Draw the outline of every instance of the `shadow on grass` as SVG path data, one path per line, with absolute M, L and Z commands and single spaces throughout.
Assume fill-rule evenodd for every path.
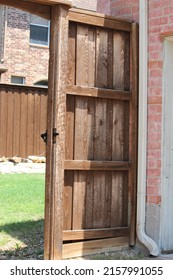
M 42 219 L 35 221 L 29 221 L 17 223 L 7 224 L 3 226 L 0 227 L 0 235 L 8 235 L 9 239 L 9 241 L 5 246 L 1 247 L 0 248 L 0 259 L 3 260 L 24 260 L 28 259 L 35 260 L 39 260 L 43 259 L 43 239 L 44 225 L 44 221 L 45 220 Z

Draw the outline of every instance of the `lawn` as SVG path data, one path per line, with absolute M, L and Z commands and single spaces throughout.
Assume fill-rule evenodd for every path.
M 42 258 L 43 248 L 43 228 L 44 206 L 44 198 L 45 174 L 20 174 L 2 175 L 1 173 L 0 178 L 0 259 L 37 259 Z

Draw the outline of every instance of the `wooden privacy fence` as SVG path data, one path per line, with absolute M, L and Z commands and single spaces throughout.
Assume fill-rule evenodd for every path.
M 42 88 L 22 86 L 8 84 L 0 84 L 0 156 L 11 157 L 17 155 L 21 157 L 26 157 L 29 155 L 45 155 L 45 145 L 40 137 L 41 133 L 45 132 L 46 128 L 47 112 L 47 89 Z
M 48 145 L 49 159 L 47 165 L 46 213 L 45 226 L 45 259 L 56 259 L 88 254 L 107 249 L 120 245 L 135 244 L 136 181 L 137 141 L 137 103 L 138 57 L 137 53 L 138 47 L 138 29 L 136 24 L 93 13 L 72 9 L 69 14 L 69 34 L 67 30 L 66 13 L 63 9 L 56 9 L 52 21 L 52 36 L 53 40 L 51 45 L 52 61 L 53 66 L 50 75 L 58 77 L 57 83 L 52 83 L 56 90 L 51 89 L 48 104 L 50 114 L 48 116 L 51 128 L 48 127 Z M 66 62 L 65 53 L 67 41 L 66 37 L 68 33 L 68 65 L 67 74 L 68 86 L 64 87 Z M 52 127 L 57 129 L 59 134 L 57 138 L 52 137 Z M 55 42 L 56 31 L 60 34 L 59 41 Z M 57 61 L 55 54 L 64 54 Z M 52 97 L 56 105 L 55 109 L 52 106 Z M 59 24 L 55 21 L 59 17 Z M 57 95 L 52 94 L 57 91 Z

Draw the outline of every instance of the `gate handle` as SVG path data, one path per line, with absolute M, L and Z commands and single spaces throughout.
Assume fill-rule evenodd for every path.
M 59 134 L 56 129 L 57 128 L 53 128 L 53 144 L 57 143 L 56 142 L 56 138 Z M 41 134 L 41 137 L 46 144 L 47 144 L 47 129 L 46 132 Z
M 46 144 L 47 142 L 47 129 L 46 132 L 41 134 L 41 137 Z

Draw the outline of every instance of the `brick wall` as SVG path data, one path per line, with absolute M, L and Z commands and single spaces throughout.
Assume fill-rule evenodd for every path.
M 91 10 L 96 11 L 97 9 L 97 0 L 86 0 L 88 1 L 84 0 L 72 0 L 73 5 L 80 8 Z
M 163 42 L 160 36 L 161 34 L 170 32 L 173 36 L 173 0 L 149 0 L 149 43 L 148 48 L 149 52 L 148 57 L 148 156 L 147 187 L 148 197 L 147 202 L 152 203 L 159 204 L 161 201 L 160 191 L 161 179 L 161 144 L 162 122 L 162 79 L 163 57 Z
M 110 15 L 111 11 L 110 9 L 111 1 L 109 0 L 98 0 L 97 7 L 97 11 L 104 14 Z
M 48 74 L 48 67 L 49 51 L 48 47 L 36 46 L 30 45 L 29 40 L 30 31 L 29 30 L 30 14 L 13 8 L 8 8 L 7 23 L 5 43 L 5 53 L 4 66 L 9 70 L 1 76 L 1 82 L 10 83 L 11 79 L 11 75 L 17 76 L 21 76 L 26 77 L 26 85 L 33 85 L 36 81 L 47 78 Z
M 137 21 L 139 20 L 139 0 L 130 0 L 132 1 L 126 0 L 112 0 L 111 3 L 111 15 L 116 16 L 123 18 L 125 18 Z
M 5 10 L 3 6 L 0 6 L 0 63 L 2 62 L 4 54 L 4 39 L 5 23 Z

